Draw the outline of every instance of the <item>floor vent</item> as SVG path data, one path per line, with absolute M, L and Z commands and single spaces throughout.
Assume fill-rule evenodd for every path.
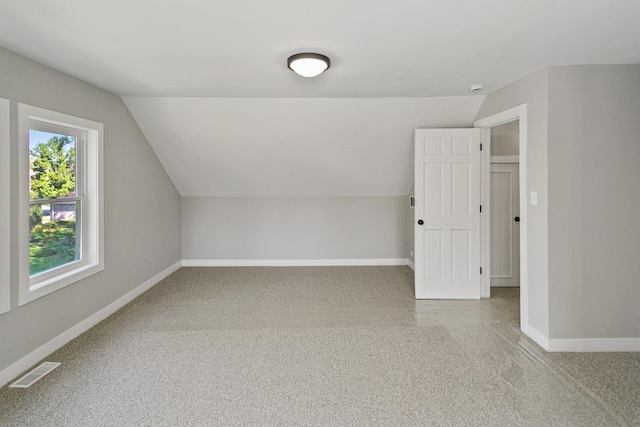
M 29 387 L 54 369 L 58 367 L 61 363 L 49 362 L 45 362 L 30 372 L 28 373 L 12 384 L 8 387 L 19 388 L 25 388 Z

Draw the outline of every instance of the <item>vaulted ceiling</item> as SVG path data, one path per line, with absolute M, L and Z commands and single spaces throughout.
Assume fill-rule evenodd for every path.
M 399 0 L 394 2 L 373 0 L 273 1 L 159 0 L 4 0 L 0 2 L 0 45 L 122 96 L 181 193 L 190 196 L 222 195 L 230 196 L 405 195 L 411 178 L 412 132 L 416 126 L 470 126 L 483 96 L 468 96 L 467 86 L 483 82 L 486 94 L 534 70 L 556 64 L 640 63 L 640 2 L 636 0 Z M 331 57 L 332 67 L 318 78 L 304 79 L 287 70 L 286 57 L 302 51 L 317 51 Z
M 483 97 L 405 98 L 354 98 L 350 99 L 312 98 L 247 99 L 243 98 L 160 98 L 124 97 L 125 101 L 158 155 L 177 188 L 183 196 L 247 196 L 270 197 L 305 196 L 391 196 L 408 194 L 412 182 L 413 168 L 413 130 L 422 127 L 463 127 L 472 122 L 482 102 Z

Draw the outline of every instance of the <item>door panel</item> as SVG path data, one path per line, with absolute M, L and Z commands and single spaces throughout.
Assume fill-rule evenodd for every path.
M 491 233 L 491 257 L 490 280 L 491 286 L 519 286 L 519 222 L 514 221 L 519 215 L 519 164 L 491 164 L 490 177 L 491 211 L 490 225 Z
M 470 265 L 472 256 L 471 251 L 471 233 L 467 230 L 452 230 L 451 234 L 452 246 L 452 268 L 451 268 L 453 280 L 457 280 L 466 281 L 470 280 Z
M 415 232 L 416 298 L 438 298 L 447 299 L 480 297 L 480 157 L 480 129 L 418 129 L 416 133 L 415 171 L 416 175 Z
M 470 211 L 471 196 L 470 187 L 471 186 L 469 164 L 465 163 L 454 163 L 452 166 L 452 199 L 453 203 L 452 208 L 452 214 L 468 215 Z
M 424 211 L 430 213 L 441 213 L 443 209 L 442 201 L 443 170 L 442 165 L 436 164 L 424 164 L 425 172 L 424 199 Z
M 443 251 L 442 248 L 443 242 L 442 235 L 442 231 L 438 230 L 428 230 L 424 231 L 425 263 L 424 269 L 425 273 L 425 279 L 438 280 L 443 279 L 443 268 L 441 255 Z

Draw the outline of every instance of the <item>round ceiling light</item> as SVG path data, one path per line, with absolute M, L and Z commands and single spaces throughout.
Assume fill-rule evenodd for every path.
M 287 62 L 288 68 L 303 77 L 314 77 L 319 75 L 330 67 L 330 61 L 327 56 L 315 53 L 299 53 L 289 57 Z

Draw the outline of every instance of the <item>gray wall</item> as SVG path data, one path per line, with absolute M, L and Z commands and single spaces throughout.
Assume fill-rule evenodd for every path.
M 527 192 L 538 191 L 538 206 L 528 205 L 529 324 L 549 339 L 603 338 L 636 338 L 640 336 L 640 292 L 637 284 L 640 273 L 640 229 L 636 226 L 640 213 L 640 175 L 637 163 L 640 158 L 640 65 L 558 66 L 540 70 L 487 96 L 477 118 L 483 118 L 523 103 L 528 105 Z
M 182 202 L 183 259 L 357 259 L 370 258 L 407 258 L 406 214 L 406 196 L 400 197 L 367 197 L 245 198 L 185 197 Z
M 522 218 L 527 227 L 529 248 L 527 258 L 529 270 L 527 275 L 529 326 L 548 338 L 548 222 L 547 213 L 548 209 L 547 174 L 547 117 L 548 113 L 547 96 L 547 69 L 542 69 L 512 83 L 488 95 L 485 100 L 477 116 L 477 120 L 526 103 L 528 120 L 527 137 L 527 199 L 529 191 L 537 191 L 539 203 L 535 206 L 528 205 L 528 218 Z
M 640 213 L 640 65 L 618 65 L 614 66 L 573 66 L 551 67 L 549 71 L 549 269 L 550 338 L 565 338 L 640 337 Z
M 11 258 L 11 311 L 0 316 L 0 371 L 63 332 L 87 318 L 181 259 L 180 197 L 131 115 L 119 97 L 6 50 L 0 47 L 0 96 L 11 100 L 12 123 L 11 134 L 11 246 L 17 247 L 17 142 L 17 103 L 24 103 L 104 123 L 105 270 L 95 275 L 17 308 L 18 282 L 18 254 L 14 251 Z
M 513 121 L 508 123 L 491 128 L 491 137 L 490 156 L 519 156 L 519 121 Z

